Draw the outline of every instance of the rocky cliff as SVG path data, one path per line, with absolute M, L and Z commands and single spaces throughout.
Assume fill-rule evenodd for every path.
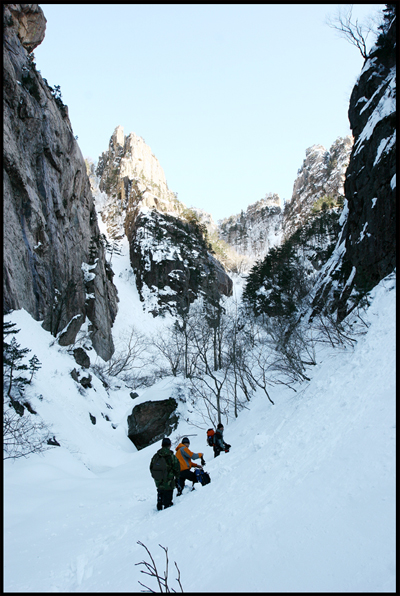
M 300 227 L 306 222 L 318 205 L 325 203 L 326 208 L 343 207 L 345 174 L 349 163 L 351 150 L 353 145 L 352 137 L 348 136 L 336 140 L 328 151 L 321 145 L 314 145 L 306 150 L 306 156 L 294 182 L 291 201 L 285 204 L 282 223 L 284 240 L 288 238 Z
M 221 264 L 210 252 L 207 230 L 195 210 L 187 209 L 168 188 L 164 173 L 157 159 L 142 138 L 132 133 L 126 137 L 122 127 L 118 126 L 111 137 L 108 150 L 100 156 L 96 171 L 99 190 L 96 201 L 109 236 L 114 239 L 119 239 L 126 235 L 130 248 L 130 261 L 136 276 L 138 290 L 147 310 L 156 315 L 166 310 L 183 311 L 201 292 L 208 294 L 215 291 L 221 294 L 230 295 L 232 291 L 232 282 Z
M 112 282 L 112 272 L 105 260 L 93 199 L 83 157 L 73 134 L 67 107 L 63 104 L 59 90 L 51 88 L 36 69 L 31 51 L 44 39 L 46 20 L 39 5 L 10 5 L 4 5 L 3 111 L 4 117 L 4 209 L 3 228 L 4 240 L 3 281 L 4 309 L 25 309 L 65 345 L 73 343 L 80 328 L 87 319 L 89 336 L 96 351 L 105 361 L 113 354 L 111 328 L 117 309 L 116 289 Z
M 382 32 L 367 58 L 350 98 L 349 118 L 354 137 L 354 143 L 344 185 L 346 199 L 342 220 L 342 228 L 336 249 L 324 270 L 317 288 L 314 304 L 316 311 L 328 305 L 330 309 L 336 310 L 340 320 L 358 303 L 360 295 L 374 287 L 380 280 L 393 271 L 396 265 L 396 47 L 396 5 L 392 4 L 382 28 Z

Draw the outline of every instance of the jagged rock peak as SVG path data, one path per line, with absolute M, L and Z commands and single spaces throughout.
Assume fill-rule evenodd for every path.
M 285 204 L 283 225 L 285 238 L 290 237 L 310 217 L 316 201 L 325 201 L 328 207 L 334 207 L 344 196 L 344 183 L 346 170 L 348 166 L 353 143 L 353 137 L 349 135 L 343 138 L 339 137 L 332 145 L 328 152 L 320 143 L 306 149 L 306 156 L 301 167 L 298 171 L 293 187 L 292 200 Z
M 116 241 L 126 235 L 130 248 L 130 261 L 136 276 L 137 287 L 145 308 L 155 316 L 166 311 L 183 312 L 201 293 L 218 292 L 228 295 L 232 294 L 232 282 L 220 263 L 210 255 L 201 218 L 195 211 L 185 207 L 168 188 L 163 169 L 149 147 L 142 138 L 133 133 L 125 137 L 122 126 L 118 126 L 111 137 L 108 150 L 100 157 L 96 171 L 99 181 L 99 191 L 96 197 L 96 203 L 109 236 Z
M 110 139 L 108 150 L 101 155 L 98 162 L 96 173 L 99 178 L 99 190 L 105 192 L 113 203 L 117 203 L 120 209 L 125 210 L 128 204 L 137 208 L 144 207 L 155 208 L 159 211 L 179 215 L 186 207 L 177 200 L 175 193 L 169 190 L 163 169 L 155 156 L 143 138 L 133 133 L 125 137 L 123 126 L 117 126 Z

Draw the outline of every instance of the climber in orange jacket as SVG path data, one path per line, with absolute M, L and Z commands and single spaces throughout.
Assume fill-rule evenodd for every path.
M 176 456 L 179 461 L 181 470 L 180 476 L 177 481 L 177 496 L 181 495 L 184 487 L 186 478 L 194 483 L 197 482 L 196 475 L 190 471 L 190 468 L 195 467 L 203 468 L 202 467 L 192 462 L 191 459 L 201 459 L 202 466 L 206 464 L 203 458 L 203 453 L 195 453 L 189 450 L 190 440 L 186 437 L 184 437 L 181 442 L 176 448 Z

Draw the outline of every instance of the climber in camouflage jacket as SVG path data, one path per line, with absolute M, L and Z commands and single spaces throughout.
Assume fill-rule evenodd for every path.
M 179 478 L 180 472 L 180 465 L 178 459 L 170 449 L 171 443 L 170 438 L 164 438 L 162 442 L 162 446 L 153 457 L 150 464 L 150 470 L 152 470 L 154 461 L 160 457 L 160 456 L 165 459 L 166 467 L 166 477 L 160 480 L 154 480 L 157 488 L 157 509 L 160 510 L 164 507 L 164 509 L 173 505 L 172 499 L 173 495 L 173 490 L 176 486 L 177 479 Z

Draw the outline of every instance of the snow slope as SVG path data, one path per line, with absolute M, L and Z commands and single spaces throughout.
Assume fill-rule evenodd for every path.
M 276 405 L 257 394 L 244 412 L 225 427 L 225 439 L 233 446 L 230 453 L 214 459 L 205 439 L 207 424 L 199 428 L 183 421 L 171 438 L 174 445 L 183 434 L 191 434 L 191 449 L 203 452 L 213 482 L 192 492 L 187 487 L 181 497 L 174 496 L 174 507 L 161 512 L 156 511 L 156 490 L 147 466 L 158 444 L 138 451 L 127 438 L 126 416 L 139 401 L 168 397 L 175 388 L 168 378 L 146 390 L 133 403 L 126 388 L 116 386 L 107 390 L 93 377 L 93 389 L 80 394 L 69 374 L 74 362 L 64 349 L 52 344 L 53 338 L 22 310 L 5 317 L 18 323 L 17 342 L 35 352 L 42 363 L 29 396 L 31 403 L 51 426 L 62 446 L 28 458 L 4 462 L 4 592 L 140 592 L 140 581 L 157 591 L 155 580 L 142 573 L 141 560 L 150 561 L 139 540 L 149 548 L 162 575 L 165 569 L 165 555 L 159 544 L 168 548 L 170 588 L 179 590 L 174 560 L 180 569 L 183 591 L 214 592 L 357 592 L 395 592 L 395 276 L 391 276 L 376 286 L 368 313 L 370 328 L 352 350 L 321 350 L 310 382 L 297 386 L 295 392 L 284 386 L 276 387 L 271 395 Z M 141 310 L 125 255 L 113 263 L 121 303 L 114 331 L 119 334 L 131 319 L 142 329 L 161 331 L 168 320 L 154 319 Z M 190 408 L 181 405 L 183 416 L 191 418 Z M 92 426 L 87 411 L 96 416 L 97 424 Z M 108 413 L 111 423 L 100 414 Z

